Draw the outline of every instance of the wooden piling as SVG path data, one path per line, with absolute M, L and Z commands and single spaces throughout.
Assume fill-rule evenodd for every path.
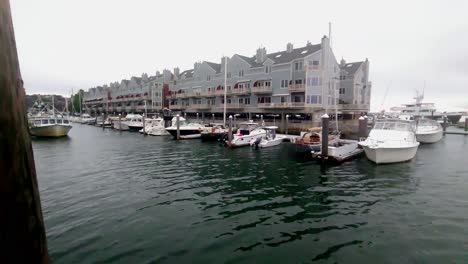
M 122 125 L 121 121 L 122 123 L 121 119 L 121 115 L 119 112 L 119 120 L 118 118 L 119 122 L 119 131 L 122 131 Z
M 465 118 L 465 122 L 464 131 L 467 132 L 468 130 L 468 117 Z
M 105 118 L 105 114 L 103 112 L 102 114 L 102 130 L 106 129 L 105 128 L 104 123 Z
M 228 135 L 228 139 L 230 143 L 232 140 L 232 124 L 233 118 L 231 114 L 229 117 L 229 124 Z
M 264 126 L 263 115 L 260 115 L 261 121 L 261 126 Z
M 145 126 L 145 115 L 147 114 L 143 114 L 142 120 L 143 128 L 143 135 L 145 136 L 146 135 Z
M 1 22 L 0 41 L 0 116 L 1 123 L 0 130 L 0 240 L 1 247 L 0 252 L 0 263 L 49 263 L 46 238 L 33 154 L 31 141 L 28 130 L 28 123 L 25 108 L 25 92 L 19 66 L 9 0 L 0 0 L 0 18 Z
M 447 121 L 447 116 L 444 116 L 443 119 L 443 123 L 442 126 L 444 135 L 445 134 L 447 126 L 448 126 Z
M 321 117 L 322 123 L 322 129 L 321 148 L 321 155 L 323 159 L 327 159 L 328 155 L 328 145 L 329 125 L 329 116 L 326 114 L 325 114 Z
M 360 117 L 359 118 L 358 136 L 360 138 L 366 138 L 368 133 L 368 119 L 363 116 L 362 116 Z
M 212 117 L 212 123 L 216 122 L 215 121 L 215 114 L 213 112 Z
M 180 116 L 178 113 L 176 116 L 176 128 L 177 132 L 176 139 L 179 140 L 180 140 Z
M 288 135 L 289 120 L 289 115 L 286 115 L 286 121 L 285 130 L 285 134 Z

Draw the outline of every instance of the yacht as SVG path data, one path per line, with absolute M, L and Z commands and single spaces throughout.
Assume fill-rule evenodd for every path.
M 72 127 L 68 119 L 61 116 L 38 116 L 34 117 L 30 117 L 29 121 L 30 127 L 30 131 L 31 135 L 39 137 L 58 137 L 67 136 L 68 132 L 70 131 Z
M 82 124 L 86 124 L 91 123 L 95 121 L 95 118 L 91 117 L 90 115 L 85 113 L 86 114 L 82 114 L 80 118 L 76 121 L 78 121 Z
M 364 149 L 366 157 L 377 164 L 403 162 L 413 159 L 416 154 L 418 147 L 420 143 L 417 141 L 413 122 L 397 119 L 380 119 L 382 120 L 377 120 L 367 139 L 359 143 Z
M 434 120 L 423 118 L 416 120 L 416 138 L 418 142 L 423 143 L 433 143 L 437 142 L 441 140 L 443 136 L 443 131 L 442 127 L 439 122 L 438 122 Z
M 136 114 L 135 115 L 131 115 L 129 118 L 128 114 L 126 118 L 128 121 L 124 122 L 126 126 L 127 126 L 129 131 L 133 132 L 137 132 L 143 128 L 143 116 Z
M 160 118 L 156 118 L 156 119 L 149 119 L 147 124 L 145 119 L 145 130 L 144 132 L 149 135 L 156 136 L 161 136 L 170 135 L 166 130 L 164 126 L 164 119 Z M 139 131 L 142 133 L 143 133 L 143 129 Z
M 236 134 L 233 134 L 233 137 L 231 141 L 226 141 L 227 146 L 232 147 L 248 146 L 252 140 L 257 140 L 255 139 L 261 138 L 266 135 L 266 130 L 258 125 L 258 123 L 254 123 L 251 119 L 251 121 L 238 124 L 240 125 Z
M 283 141 L 283 137 L 280 137 L 276 135 L 276 130 L 279 127 L 275 126 L 266 126 L 262 128 L 265 130 L 265 136 L 256 138 L 251 140 L 250 143 L 251 146 L 257 148 L 264 148 L 271 147 L 279 145 Z
M 201 134 L 200 133 L 204 130 L 204 126 L 196 123 L 191 123 L 186 121 L 183 117 L 179 117 L 179 126 L 180 138 L 183 139 L 189 139 L 200 138 Z M 174 138 L 177 138 L 177 117 L 173 117 L 171 126 L 166 128 L 166 131 L 171 134 Z
M 115 121 L 113 127 L 116 129 L 124 131 L 126 131 L 130 130 L 130 126 L 128 125 L 138 125 L 140 121 L 142 123 L 142 116 L 137 114 L 127 114 L 125 118 L 121 118 L 121 119 L 120 123 L 117 119 L 116 123 Z M 142 125 L 141 125 L 140 130 L 142 127 Z M 136 130 L 134 131 L 139 131 L 137 130 Z

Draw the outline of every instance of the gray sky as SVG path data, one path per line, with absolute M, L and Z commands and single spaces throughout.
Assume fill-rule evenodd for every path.
M 389 88 L 384 108 L 413 101 L 414 89 L 422 89 L 426 80 L 425 102 L 435 102 L 439 110 L 459 110 L 468 108 L 468 1 L 462 0 L 428 1 L 419 0 L 391 1 L 309 1 L 256 1 L 252 0 L 220 1 L 151 1 L 137 0 L 127 1 L 105 0 L 10 0 L 22 73 L 27 93 L 55 93 L 69 95 L 72 89 L 86 88 L 140 75 L 144 72 L 152 74 L 165 68 L 171 69 L 178 66 L 183 70 L 193 67 L 193 63 L 198 60 L 218 62 L 223 54 L 230 56 L 234 54 L 253 55 L 260 45 L 266 46 L 268 52 L 285 50 L 287 42 L 292 42 L 295 47 L 304 46 L 309 39 L 312 43 L 319 43 L 322 36 L 328 33 L 328 21 L 333 23 L 332 39 L 335 55 L 339 58 L 344 57 L 347 61 L 370 60 L 371 66 L 370 78 L 373 83 L 371 110 L 380 110 L 385 92 Z

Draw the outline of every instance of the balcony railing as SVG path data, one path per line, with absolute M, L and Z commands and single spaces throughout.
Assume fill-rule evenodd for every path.
M 176 95 L 175 93 L 175 98 L 186 98 L 187 96 L 187 94 L 183 93 L 177 93 Z
M 190 107 L 190 109 L 201 110 L 207 110 L 211 109 L 212 106 L 209 104 L 193 104 L 195 105 L 190 105 L 189 109 Z
M 172 105 L 169 105 L 169 109 L 174 110 L 181 110 L 186 108 L 184 105 L 176 104 Z
M 338 109 L 343 110 L 369 110 L 369 104 L 338 104 Z
M 270 86 L 256 86 L 258 87 L 253 87 L 252 89 L 252 93 L 272 93 L 272 87 Z
M 205 91 L 200 93 L 200 96 L 203 97 L 211 97 L 215 96 L 215 91 L 213 90 L 209 91 Z
M 285 102 L 281 103 L 258 103 L 257 107 L 260 108 L 297 108 L 301 108 L 305 106 L 304 102 Z
M 219 96 L 223 96 L 225 91 L 226 90 L 215 90 L 215 95 Z M 231 94 L 231 90 L 227 90 L 226 94 L 228 95 Z
M 305 90 L 305 85 L 303 84 L 291 84 L 290 86 L 289 84 L 288 90 L 291 92 L 304 92 Z
M 231 90 L 232 92 L 232 94 L 237 95 L 244 94 L 248 94 L 252 91 L 251 90 L 250 88 L 235 88 Z
M 229 102 L 226 106 L 227 109 L 239 109 L 245 106 L 245 105 L 240 104 L 236 103 L 230 103 L 229 105 Z M 221 104 L 217 105 L 217 107 L 222 109 L 224 108 L 224 104 Z

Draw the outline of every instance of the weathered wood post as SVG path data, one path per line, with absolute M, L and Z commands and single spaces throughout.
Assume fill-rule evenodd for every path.
M 359 138 L 363 138 L 367 137 L 367 130 L 368 124 L 367 124 L 368 119 L 366 117 L 362 116 L 360 118 L 359 116 L 358 132 L 358 136 Z
M 49 263 L 46 238 L 33 154 L 25 108 L 25 92 L 19 66 L 9 0 L 0 0 L 0 55 L 0 124 L 0 182 L 0 263 Z
M 264 126 L 263 115 L 260 115 L 261 121 L 262 122 L 260 122 L 262 126 Z
M 216 122 L 215 121 L 215 114 L 213 112 L 212 117 L 212 123 Z
M 468 131 L 468 117 L 465 118 L 465 123 L 464 130 L 465 132 Z
M 321 117 L 322 123 L 322 129 L 321 148 L 321 152 L 322 158 L 325 158 L 325 160 L 328 156 L 328 144 L 329 126 L 329 117 L 326 113 Z
M 232 122 L 233 118 L 231 114 L 229 117 L 229 124 L 228 135 L 228 139 L 230 143 L 232 140 Z
M 180 116 L 178 113 L 176 116 L 176 132 L 177 130 L 176 139 L 179 140 L 180 140 Z
M 119 112 L 119 131 L 122 131 L 122 124 L 121 121 L 122 123 L 121 119 L 121 115 Z
M 142 120 L 143 130 L 143 135 L 145 136 L 146 135 L 145 126 L 145 118 L 146 114 L 143 114 Z
M 104 125 L 105 115 L 106 114 L 102 113 L 102 127 L 103 131 L 105 127 Z
M 447 116 L 444 116 L 443 119 L 443 123 L 442 125 L 443 131 L 444 136 L 446 131 L 447 125 Z
M 285 130 L 285 134 L 288 135 L 289 120 L 289 115 L 286 115 L 286 122 L 285 127 L 286 125 Z
M 196 113 L 196 117 L 198 123 L 199 120 L 199 113 Z

